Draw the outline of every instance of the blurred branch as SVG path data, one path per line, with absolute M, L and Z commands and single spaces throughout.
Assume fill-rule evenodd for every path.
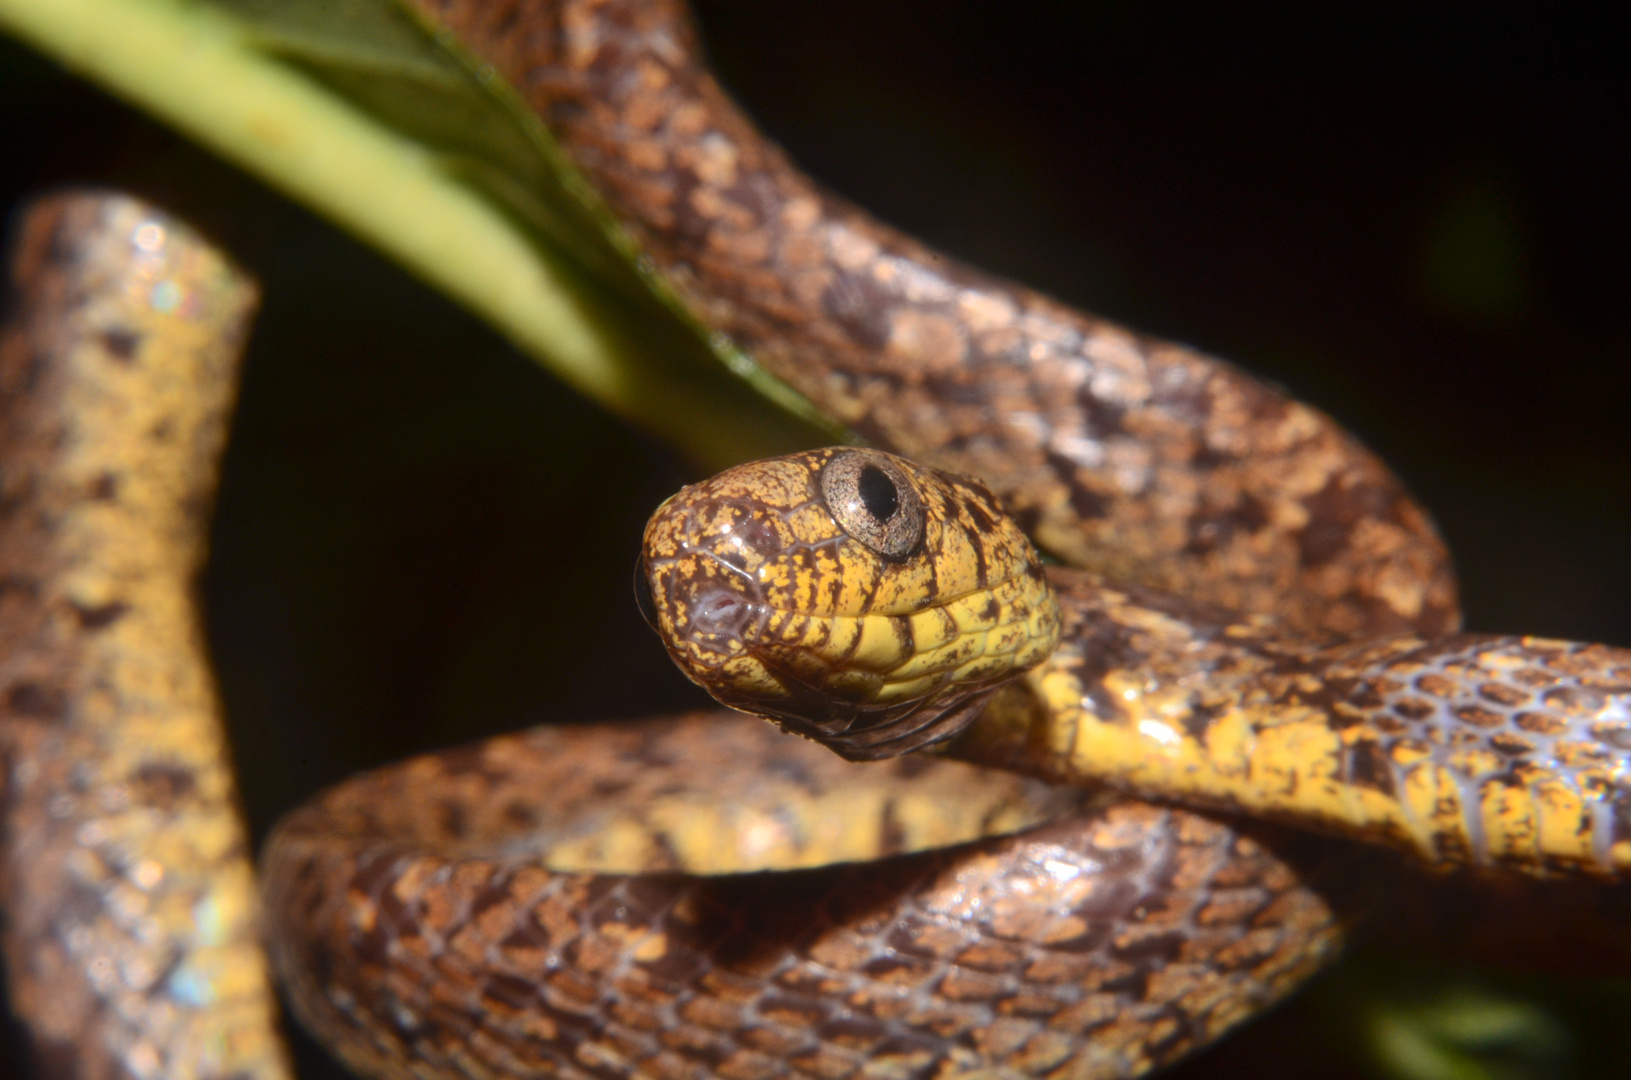
M 484 318 L 572 387 L 679 448 L 701 466 L 709 468 L 834 437 L 783 412 L 800 402 L 775 388 L 726 342 L 712 343 L 635 269 L 610 220 L 572 173 L 540 124 L 502 87 L 390 0 L 260 2 L 256 0 L 0 0 L 0 26 L 161 119 L 373 245 Z M 717 362 L 717 352 L 757 382 L 738 379 Z M 780 410 L 761 395 L 780 393 Z

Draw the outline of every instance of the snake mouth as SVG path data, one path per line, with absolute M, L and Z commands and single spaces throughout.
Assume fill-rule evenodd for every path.
M 785 701 L 741 706 L 720 697 L 721 702 L 769 718 L 785 731 L 819 742 L 844 759 L 854 762 L 881 761 L 943 742 L 961 733 L 972 723 L 1007 676 L 976 686 L 952 684 L 929 696 L 883 706 L 841 701 L 825 688 L 806 683 L 797 672 L 778 666 L 773 659 L 760 657 L 761 662 L 787 692 Z
M 1017 673 L 1006 653 L 982 665 L 979 658 L 988 634 L 962 634 L 953 611 L 962 603 L 973 613 L 985 609 L 981 590 L 944 598 L 912 615 L 824 616 L 774 607 L 766 601 L 756 577 L 706 548 L 685 546 L 676 557 L 644 560 L 643 567 L 655 622 L 670 653 L 687 677 L 728 707 L 768 718 L 790 732 L 817 740 L 848 760 L 861 761 L 891 757 L 950 738 L 970 724 L 996 687 Z M 942 637 L 920 639 L 914 631 L 914 617 L 918 627 L 932 625 Z M 924 671 L 917 666 L 938 655 Z

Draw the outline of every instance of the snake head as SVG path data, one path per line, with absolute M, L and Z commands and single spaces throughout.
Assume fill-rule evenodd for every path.
M 926 468 L 884 452 L 834 447 L 741 465 L 675 494 L 658 509 L 646 527 L 641 572 L 649 588 L 654 624 L 680 670 L 726 706 L 771 718 L 787 730 L 816 739 L 850 760 L 886 758 L 948 738 L 967 726 L 996 687 L 1045 659 L 1059 642 L 1060 616 L 1035 548 L 978 481 Z

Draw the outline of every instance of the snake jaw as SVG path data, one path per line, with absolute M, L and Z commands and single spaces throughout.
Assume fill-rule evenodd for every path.
M 840 448 L 751 463 L 685 489 L 658 508 L 647 528 L 641 569 L 650 588 L 655 626 L 680 670 L 726 706 L 764 716 L 853 760 L 887 757 L 949 738 L 969 723 L 995 688 L 1047 657 L 1058 640 L 1060 617 L 1034 549 L 982 485 L 874 451 Z

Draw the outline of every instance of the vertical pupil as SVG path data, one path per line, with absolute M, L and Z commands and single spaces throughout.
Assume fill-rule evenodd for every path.
M 868 513 L 879 522 L 887 522 L 898 511 L 899 497 L 894 483 L 880 468 L 868 464 L 860 472 L 857 484 L 859 495 Z

